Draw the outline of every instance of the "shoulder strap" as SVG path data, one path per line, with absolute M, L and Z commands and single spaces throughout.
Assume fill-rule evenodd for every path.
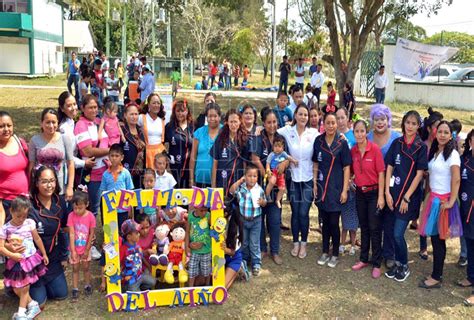
M 13 136 L 16 141 L 18 144 L 23 154 L 26 158 L 28 158 L 27 151 L 27 147 L 25 143 L 25 142 L 20 139 L 14 134 Z

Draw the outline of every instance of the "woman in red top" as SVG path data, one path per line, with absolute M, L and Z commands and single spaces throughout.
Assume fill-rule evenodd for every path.
M 9 214 L 10 201 L 20 195 L 28 195 L 28 182 L 27 171 L 28 165 L 27 146 L 25 142 L 17 137 L 13 134 L 13 122 L 11 117 L 6 111 L 0 111 L 0 163 L 2 164 L 0 167 L 0 227 L 4 224 L 6 218 Z
M 352 162 L 352 169 L 354 180 L 356 187 L 356 202 L 357 210 L 361 232 L 361 246 L 360 261 L 353 266 L 352 270 L 357 271 L 369 266 L 369 253 L 370 245 L 372 245 L 372 266 L 373 264 L 372 277 L 375 279 L 380 277 L 381 273 L 380 269 L 382 258 L 381 242 L 382 238 L 382 220 L 381 209 L 385 206 L 384 195 L 385 166 L 381 151 L 377 145 L 367 140 L 368 127 L 364 120 L 357 120 L 354 125 L 354 133 L 357 143 L 351 150 Z

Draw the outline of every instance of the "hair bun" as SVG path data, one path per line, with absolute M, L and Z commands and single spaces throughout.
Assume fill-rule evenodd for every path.
M 427 111 L 429 115 L 431 115 L 435 112 L 434 111 L 432 107 L 428 107 Z

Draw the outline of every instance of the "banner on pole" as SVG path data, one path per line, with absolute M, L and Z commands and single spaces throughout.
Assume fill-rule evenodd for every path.
M 420 81 L 434 69 L 444 62 L 450 59 L 460 49 L 449 47 L 430 45 L 408 40 L 407 39 L 399 38 L 397 42 L 396 47 L 393 64 L 393 73 L 403 77 L 415 80 Z

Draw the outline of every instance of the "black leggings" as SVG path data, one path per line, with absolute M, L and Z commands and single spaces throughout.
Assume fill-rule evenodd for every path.
M 323 248 L 323 253 L 329 254 L 330 241 L 332 240 L 332 256 L 338 257 L 339 252 L 340 238 L 339 218 L 342 212 L 329 212 L 319 209 L 319 215 L 322 219 L 323 224 L 322 228 Z
M 444 264 L 445 259 L 446 255 L 446 241 L 439 238 L 439 235 L 435 235 L 437 236 L 432 236 L 431 239 L 433 250 L 433 269 L 431 277 L 437 281 L 441 281 L 442 279 Z

